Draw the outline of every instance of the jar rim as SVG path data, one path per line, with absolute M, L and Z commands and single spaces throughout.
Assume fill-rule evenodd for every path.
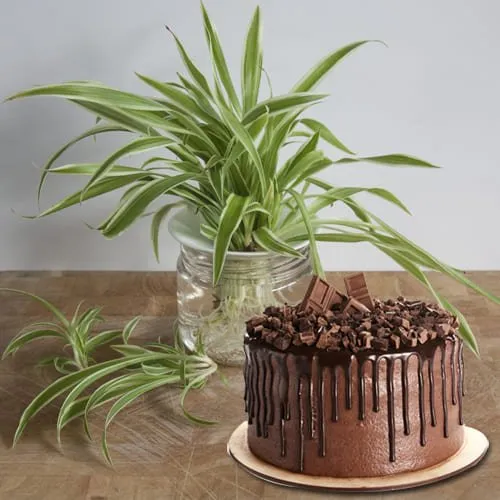
M 185 207 L 176 212 L 168 221 L 168 230 L 175 240 L 181 244 L 199 251 L 203 251 L 209 253 L 213 253 L 214 249 L 213 242 L 201 234 L 200 227 L 200 219 L 191 208 Z M 269 256 L 273 253 L 261 251 L 257 252 L 231 251 L 227 251 L 227 257 L 236 257 L 244 259 L 250 259 Z M 291 246 L 297 250 L 301 250 L 309 246 L 309 241 L 304 241 Z

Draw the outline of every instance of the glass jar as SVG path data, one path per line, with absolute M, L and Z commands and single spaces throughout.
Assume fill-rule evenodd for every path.
M 230 252 L 225 263 L 220 281 L 215 288 L 212 284 L 212 252 L 195 248 L 182 243 L 177 265 L 177 289 L 178 323 L 179 332 L 186 346 L 192 349 L 197 338 L 201 337 L 208 355 L 218 363 L 233 366 L 240 366 L 244 362 L 243 339 L 246 328 L 245 323 L 251 316 L 262 313 L 265 307 L 272 305 L 295 304 L 301 300 L 310 281 L 311 271 L 308 245 L 299 250 L 305 258 L 298 258 L 260 252 Z

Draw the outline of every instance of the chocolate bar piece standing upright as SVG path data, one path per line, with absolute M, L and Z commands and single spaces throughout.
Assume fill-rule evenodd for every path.
M 363 304 L 370 310 L 374 310 L 374 303 L 372 298 L 369 293 L 365 278 L 364 273 L 358 273 L 351 275 L 344 278 L 347 294 Z
M 314 276 L 309 285 L 308 289 L 299 309 L 303 311 L 310 310 L 317 313 L 322 313 L 327 310 L 331 302 L 332 296 L 335 292 L 335 289 L 328 284 L 328 283 L 317 276 Z

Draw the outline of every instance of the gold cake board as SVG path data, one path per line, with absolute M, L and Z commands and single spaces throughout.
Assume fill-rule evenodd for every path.
M 389 491 L 407 489 L 430 484 L 456 475 L 475 466 L 485 455 L 489 446 L 489 442 L 485 435 L 476 429 L 466 426 L 463 446 L 457 453 L 445 461 L 432 467 L 416 471 L 378 477 L 350 478 L 338 478 L 319 476 L 314 476 L 288 471 L 267 463 L 252 454 L 247 443 L 247 422 L 243 422 L 233 433 L 229 440 L 227 448 L 229 455 L 248 472 L 262 479 L 275 484 L 291 487 L 313 490 L 355 492 Z

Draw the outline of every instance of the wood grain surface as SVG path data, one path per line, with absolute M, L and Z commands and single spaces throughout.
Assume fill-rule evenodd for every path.
M 215 377 L 204 390 L 189 396 L 188 408 L 205 417 L 218 420 L 219 424 L 210 428 L 198 428 L 186 422 L 179 411 L 178 391 L 161 389 L 142 398 L 121 414 L 109 429 L 108 438 L 115 465 L 113 469 L 104 464 L 100 456 L 99 441 L 104 411 L 96 413 L 91 422 L 94 442 L 86 440 L 80 422 L 71 423 L 63 434 L 63 446 L 58 449 L 55 436 L 56 405 L 50 406 L 28 426 L 26 433 L 15 449 L 11 449 L 11 440 L 20 415 L 27 404 L 56 375 L 49 370 L 41 370 L 34 367 L 35 360 L 58 349 L 58 344 L 44 341 L 32 344 L 0 364 L 0 499 L 95 500 L 128 499 L 145 500 L 168 499 L 298 499 L 347 498 L 343 495 L 317 494 L 275 486 L 254 478 L 238 467 L 226 453 L 227 441 L 232 432 L 245 418 L 243 408 L 243 380 L 239 369 L 223 369 L 229 381 L 227 387 Z M 480 342 L 481 360 L 466 352 L 466 385 L 465 412 L 466 423 L 485 432 L 491 443 L 491 450 L 481 465 L 459 477 L 409 492 L 349 495 L 349 499 L 409 499 L 469 500 L 498 498 L 500 487 L 500 423 L 500 338 L 497 326 L 500 322 L 500 308 L 444 278 L 431 273 L 431 280 L 466 314 Z M 54 302 L 66 312 L 71 314 L 79 301 L 85 299 L 87 305 L 103 305 L 107 328 L 121 326 L 134 315 L 141 314 L 144 318 L 135 335 L 138 340 L 161 338 L 170 340 L 176 311 L 175 296 L 175 273 L 111 272 L 2 272 L 0 276 L 0 287 L 13 287 L 37 293 Z M 40 306 L 24 297 L 0 294 L 0 352 L 19 329 L 28 323 L 49 316 Z M 391 272 L 367 273 L 368 286 L 375 296 L 384 297 L 403 295 L 413 298 L 426 296 L 425 290 L 404 273 Z M 470 272 L 468 276 L 500 296 L 500 272 Z M 344 273 L 330 273 L 329 280 L 341 286 Z

